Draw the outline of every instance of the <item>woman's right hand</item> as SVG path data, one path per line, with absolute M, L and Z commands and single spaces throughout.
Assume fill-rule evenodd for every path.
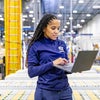
M 68 63 L 68 60 L 64 58 L 59 58 L 53 61 L 53 66 L 60 65 L 64 65 Z

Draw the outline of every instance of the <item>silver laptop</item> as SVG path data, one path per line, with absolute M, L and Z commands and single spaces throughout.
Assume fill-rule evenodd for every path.
M 76 59 L 74 63 L 69 63 L 63 66 L 61 65 L 54 66 L 56 67 L 64 70 L 67 72 L 71 73 L 76 72 L 80 72 L 90 70 L 93 63 L 95 59 L 98 52 L 99 51 L 79 51 L 79 52 Z

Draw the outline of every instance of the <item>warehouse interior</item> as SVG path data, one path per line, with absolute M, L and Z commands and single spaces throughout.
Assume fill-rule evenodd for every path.
M 27 68 L 25 67 L 26 55 L 27 50 L 29 42 L 33 35 L 36 27 L 38 23 L 44 14 L 49 13 L 54 14 L 61 20 L 61 24 L 59 38 L 65 41 L 66 44 L 68 45 L 69 55 L 70 62 L 74 63 L 76 58 L 79 51 L 92 50 L 98 50 L 98 53 L 96 57 L 90 70 L 81 72 L 73 73 L 68 75 L 69 81 L 70 84 L 73 90 L 73 100 L 100 100 L 100 27 L 99 29 L 100 23 L 100 0 L 10 0 L 0 0 L 0 100 L 33 100 L 34 96 L 34 92 L 36 87 L 37 77 L 30 79 L 27 72 Z

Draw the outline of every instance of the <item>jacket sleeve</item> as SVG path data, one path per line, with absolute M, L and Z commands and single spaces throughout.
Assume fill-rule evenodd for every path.
M 37 52 L 34 50 L 35 49 L 31 47 L 28 52 L 28 74 L 30 78 L 44 74 L 44 73 L 53 68 L 53 62 L 50 62 L 45 64 L 39 65 L 39 60 L 37 56 Z
M 63 40 L 64 49 L 65 53 L 65 57 L 68 61 L 69 60 L 68 55 L 68 51 L 67 46 Z
M 64 43 L 63 42 L 64 45 L 65 57 L 68 61 L 69 60 L 68 56 L 68 52 L 67 45 Z M 71 74 L 73 73 L 67 72 L 65 70 L 65 74 Z

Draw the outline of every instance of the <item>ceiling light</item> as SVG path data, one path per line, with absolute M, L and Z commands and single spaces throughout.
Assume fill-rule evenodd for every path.
M 100 6 L 99 5 L 95 5 L 94 4 L 93 9 L 100 9 Z
M 71 22 L 66 22 L 67 25 L 71 24 L 69 23 Z
M 31 39 L 31 36 L 28 36 L 28 39 Z
M 79 25 L 81 24 L 77 24 L 77 27 L 81 26 Z
M 77 26 L 73 26 L 73 28 L 77 28 Z
M 3 44 L 4 43 L 0 42 L 0 45 L 3 46 Z M 0 49 L 1 49 L 1 48 L 0 47 Z
M 78 28 L 82 28 L 81 24 Z
M 67 24 L 66 26 L 65 24 L 64 28 L 68 28 Z
M 79 0 L 79 3 L 84 3 L 84 0 Z
M 77 13 L 77 10 L 73 10 L 73 13 Z
M 35 20 L 35 17 L 33 17 L 33 20 Z
M 85 15 L 88 17 L 89 17 L 92 15 L 90 14 Z
M 1 15 L 0 15 L 1 18 L 3 16 Z
M 79 24 L 77 24 L 77 28 L 81 28 L 83 27 Z
M 62 17 L 62 14 L 58 14 L 58 17 Z
M 29 9 L 28 5 L 26 8 L 27 9 Z
M 29 11 L 29 13 L 35 13 L 33 11 Z
M 73 17 L 69 17 L 69 20 L 73 20 Z
M 21 20 L 25 21 L 25 18 L 24 18 Z
M 33 18 L 32 22 L 34 23 L 35 22 L 35 18 Z
M 32 20 L 33 24 L 35 21 L 36 20 Z
M 72 33 L 74 34 L 74 31 L 72 29 L 71 32 Z
M 63 31 L 67 30 L 65 29 L 64 27 Z
M 58 8 L 63 9 L 64 9 L 64 6 L 61 6 Z
M 0 18 L 0 20 L 2 20 L 3 22 L 4 18 Z
M 25 18 L 29 17 L 27 15 L 23 15 L 24 19 Z
M 62 34 L 65 32 L 63 31 L 59 32 Z
M 33 17 L 32 13 L 31 15 L 30 13 L 29 17 Z
M 86 22 L 84 21 L 86 20 L 81 20 L 82 23 Z

